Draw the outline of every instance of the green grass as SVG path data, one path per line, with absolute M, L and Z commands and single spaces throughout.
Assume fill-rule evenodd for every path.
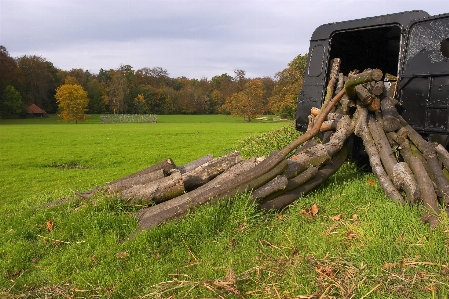
M 279 129 L 289 123 L 248 123 L 226 116 L 158 116 L 158 124 L 101 124 L 95 117 L 83 124 L 64 124 L 54 118 L 10 121 L 0 120 L 0 260 L 0 295 L 5 298 L 306 298 L 389 298 L 447 298 L 449 294 L 449 220 L 445 216 L 437 229 L 431 229 L 420 221 L 422 207 L 399 206 L 385 197 L 372 174 L 362 172 L 349 161 L 324 184 L 280 213 L 259 211 L 245 193 L 212 206 L 206 205 L 185 217 L 137 235 L 134 240 L 128 240 L 138 224 L 132 214 L 136 207 L 126 205 L 119 200 L 98 195 L 95 202 L 76 202 L 55 208 L 37 208 L 42 204 L 72 194 L 73 190 L 85 190 L 136 171 L 169 157 L 180 165 L 209 153 L 219 157 L 234 148 L 241 149 L 247 155 L 258 154 L 280 147 L 294 137 L 290 129 Z M 308 216 L 307 212 L 314 203 L 320 208 L 317 216 Z M 48 230 L 46 221 L 51 221 L 52 231 Z M 267 131 L 272 133 L 254 136 Z

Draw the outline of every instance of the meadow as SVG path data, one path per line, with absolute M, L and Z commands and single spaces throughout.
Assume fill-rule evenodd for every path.
M 54 115 L 46 119 L 0 120 L 0 292 L 1 298 L 447 298 L 449 294 L 449 219 L 442 217 L 440 226 L 433 230 L 421 222 L 422 206 L 400 206 L 385 197 L 374 176 L 349 161 L 324 184 L 283 211 L 269 212 L 259 210 L 245 193 L 213 205 L 205 205 L 185 217 L 129 238 L 138 225 L 133 212 L 139 208 L 99 194 L 90 202 L 79 201 L 52 208 L 42 208 L 44 204 L 72 195 L 76 191 L 85 191 L 131 173 L 168 158 L 181 165 L 207 154 L 221 156 L 237 148 L 245 155 L 262 155 L 282 146 L 296 136 L 290 122 L 257 121 L 248 123 L 241 119 L 220 115 L 173 115 L 158 117 L 158 124 L 102 124 L 97 116 L 92 116 L 88 122 L 77 124 L 61 123 Z

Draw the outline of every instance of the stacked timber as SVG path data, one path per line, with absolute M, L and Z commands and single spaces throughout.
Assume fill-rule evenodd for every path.
M 340 59 L 336 58 L 332 62 L 325 100 L 322 106 L 311 109 L 307 131 L 282 150 L 273 152 L 267 157 L 243 159 L 237 151 L 217 159 L 209 155 L 178 168 L 170 158 L 139 172 L 78 195 L 86 199 L 98 192 L 105 192 L 129 202 L 142 204 L 144 208 L 137 212 L 138 231 L 152 228 L 172 219 L 181 217 L 199 205 L 217 201 L 250 190 L 252 198 L 263 209 L 282 209 L 318 186 L 339 169 L 348 157 L 348 139 L 355 135 L 362 139 L 372 170 L 386 195 L 400 204 L 422 203 L 425 211 L 423 220 L 433 227 L 438 225 L 440 214 L 449 204 L 449 182 L 444 173 L 449 167 L 449 154 L 443 146 L 428 142 L 403 120 L 396 109 L 397 101 L 393 98 L 395 87 L 394 77 L 387 74 L 388 85 L 381 70 L 371 68 L 360 73 L 356 70 L 345 76 L 340 72 Z M 321 133 L 324 137 L 321 143 L 313 138 Z

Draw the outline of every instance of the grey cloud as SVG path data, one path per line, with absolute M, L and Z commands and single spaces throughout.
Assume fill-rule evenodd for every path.
M 146 1 L 130 0 L 126 1 L 108 0 L 0 0 L 0 44 L 5 46 L 13 57 L 24 55 L 39 55 L 54 63 L 56 67 L 64 69 L 81 68 L 96 72 L 100 69 L 116 68 L 121 64 L 128 64 L 136 68 L 160 66 L 169 70 L 170 76 L 209 77 L 226 72 L 230 74 L 237 68 L 245 70 L 249 76 L 272 76 L 284 68 L 296 55 L 307 53 L 309 39 L 314 29 L 321 24 L 416 9 L 427 10 L 431 15 L 449 11 L 445 1 L 436 0 L 420 1 L 416 0 L 378 1 L 375 6 L 371 2 L 351 0 L 332 1 L 328 0 L 302 1 L 279 0 L 275 1 L 263 0 L 232 1 L 218 0 L 154 0 Z

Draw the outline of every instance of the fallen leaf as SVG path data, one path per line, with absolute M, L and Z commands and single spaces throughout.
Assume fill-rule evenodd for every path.
M 300 214 L 306 216 L 310 217 L 311 216 L 309 212 L 307 210 L 303 209 L 300 211 Z
M 315 269 L 316 271 L 320 276 L 333 277 L 335 276 L 335 274 L 333 270 L 330 266 L 317 266 Z
M 291 254 L 293 257 L 298 255 L 298 251 L 296 247 L 295 247 L 292 252 Z
M 338 214 L 336 215 L 331 218 L 333 221 L 337 221 L 341 220 L 341 219 L 343 215 L 342 214 Z
M 352 231 L 348 231 L 346 234 L 347 239 L 350 240 L 355 239 L 356 237 L 356 233 Z
M 314 216 L 316 216 L 319 210 L 318 206 L 316 205 L 318 204 L 313 204 L 310 209 L 311 210 L 311 214 Z
M 52 230 L 53 232 L 53 228 L 54 224 L 51 220 L 47 220 L 46 223 L 47 230 L 51 232 Z
M 377 184 L 376 183 L 374 180 L 368 178 L 367 180 L 367 184 L 373 187 Z
M 117 255 L 117 257 L 122 259 L 128 257 L 129 255 L 126 251 L 124 252 L 117 253 L 116 257 Z

